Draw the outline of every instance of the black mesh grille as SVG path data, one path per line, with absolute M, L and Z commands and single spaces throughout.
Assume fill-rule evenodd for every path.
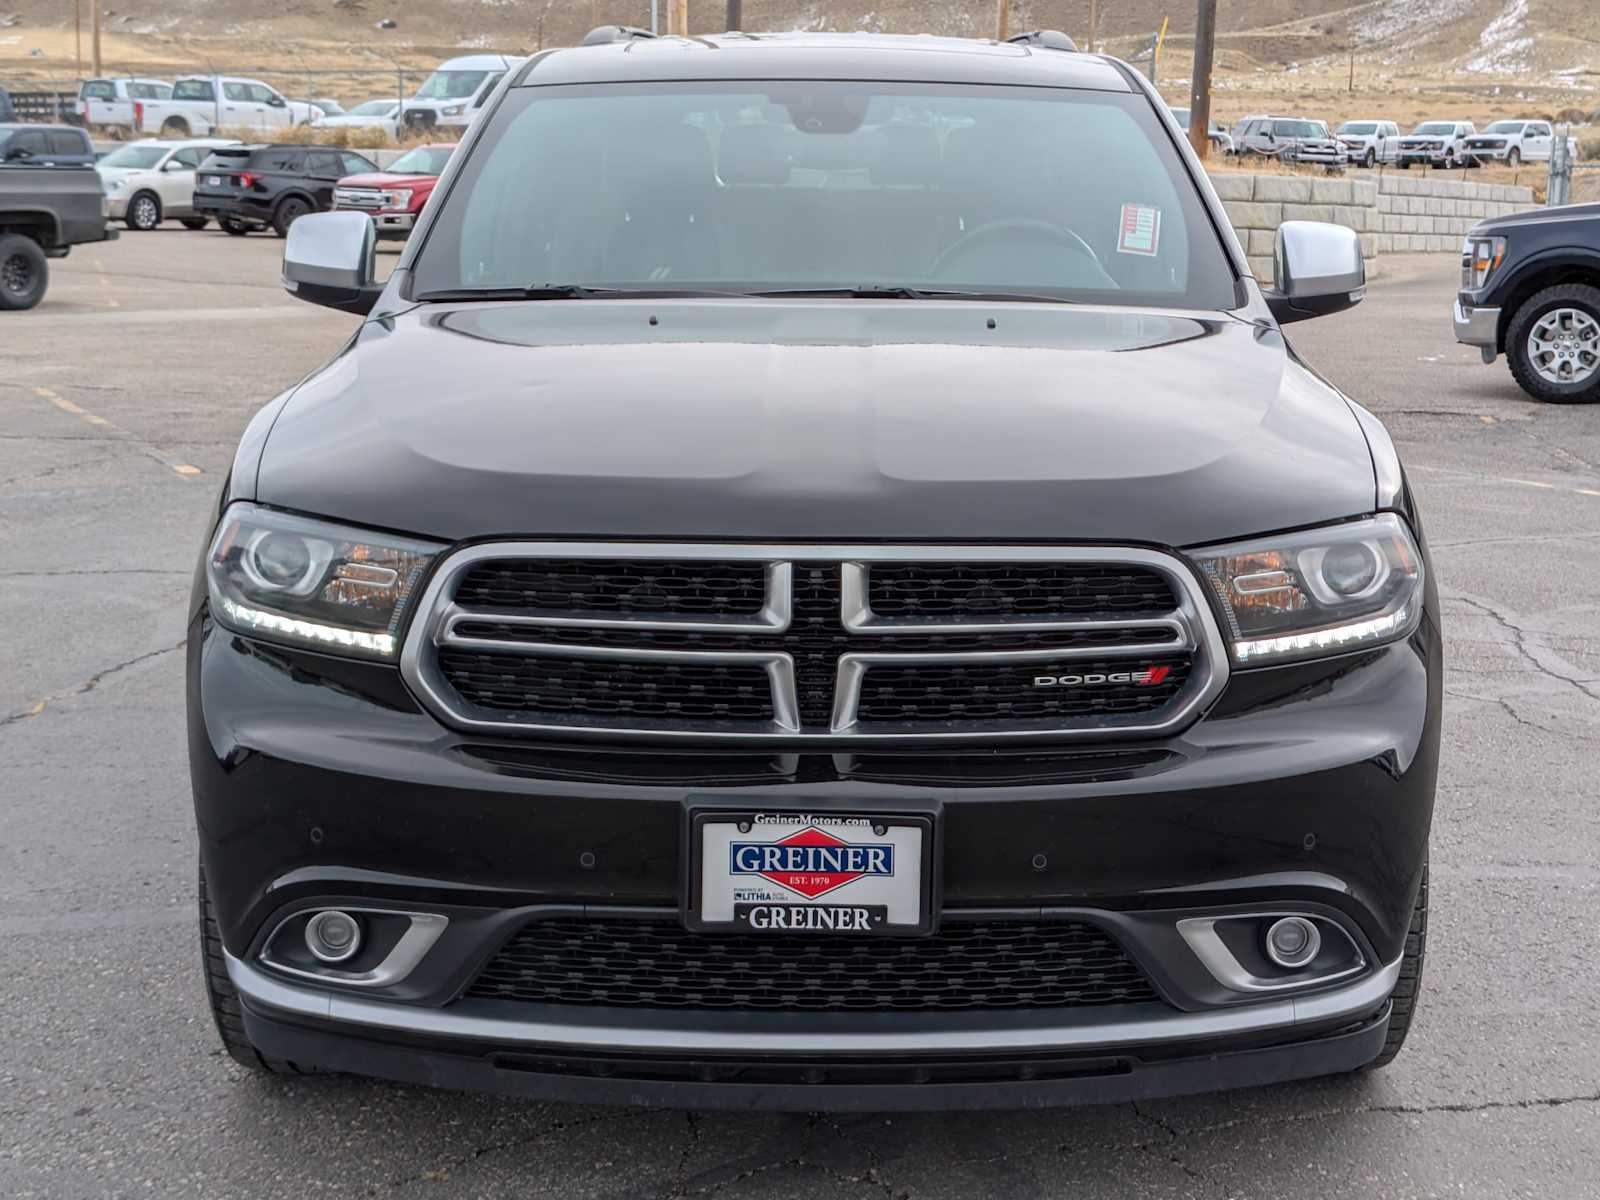
M 764 605 L 764 565 L 758 562 L 719 562 L 628 560 L 498 559 L 471 566 L 456 586 L 455 599 L 466 607 L 560 614 L 718 616 L 754 616 Z
M 861 721 L 1010 720 L 1135 715 L 1155 712 L 1175 698 L 1188 676 L 1189 662 L 1185 656 L 1164 658 L 1095 660 L 1069 659 L 1040 663 L 988 663 L 968 665 L 876 666 L 865 672 L 858 712 Z M 1034 681 L 1041 676 L 1089 677 L 1084 682 L 1039 686 Z M 1100 675 L 1119 677 L 1095 683 L 1091 678 Z
M 470 997 L 576 1005 L 678 1009 L 831 1012 L 1083 1007 L 1153 1001 L 1157 996 L 1144 973 L 1113 938 L 1096 927 L 1072 922 L 950 922 L 930 938 L 901 939 L 788 936 L 701 935 L 668 920 L 557 919 L 531 922 L 504 946 L 469 988 Z
M 979 617 L 1006 620 L 1061 618 L 1123 618 L 1162 614 L 1174 608 L 1176 601 L 1167 578 L 1157 571 L 1118 564 L 986 563 L 876 563 L 869 570 L 869 603 L 879 617 L 955 620 Z
M 773 720 L 771 689 L 764 668 L 749 665 L 662 663 L 586 660 L 442 649 L 439 660 L 444 677 L 466 702 L 480 708 L 506 712 L 611 718 L 757 722 Z

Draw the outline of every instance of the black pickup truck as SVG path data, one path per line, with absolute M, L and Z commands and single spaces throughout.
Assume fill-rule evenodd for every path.
M 108 227 L 104 214 L 104 192 L 100 177 L 92 167 L 43 167 L 0 165 L 0 311 L 31 309 L 42 300 L 48 285 L 47 259 L 65 257 L 72 245 L 116 239 L 117 231 Z
M 1600 204 L 1585 204 L 1492 217 L 1473 227 L 1463 243 L 1461 287 L 1453 310 L 1456 341 L 1478 347 L 1486 364 L 1504 352 L 1517 383 L 1534 398 L 1554 403 L 1588 403 L 1600 401 Z

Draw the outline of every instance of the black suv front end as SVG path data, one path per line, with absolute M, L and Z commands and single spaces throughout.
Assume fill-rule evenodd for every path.
M 190 760 L 199 834 L 206 982 L 223 1041 L 237 1061 L 266 1070 L 312 1067 L 596 1102 L 859 1111 L 1120 1101 L 1355 1070 L 1398 1052 L 1420 982 L 1440 713 L 1439 607 L 1412 498 L 1383 428 L 1299 362 L 1277 324 L 1359 299 L 1360 251 L 1349 231 L 1288 230 L 1282 295 L 1258 292 L 1198 166 L 1142 81 L 1117 64 L 1055 50 L 929 42 L 950 86 L 924 84 L 929 60 L 891 40 L 724 39 L 689 81 L 679 54 L 555 51 L 511 76 L 463 144 L 382 296 L 370 291 L 371 228 L 348 213 L 304 218 L 289 234 L 284 277 L 303 297 L 372 313 L 338 358 L 264 409 L 245 434 L 195 581 L 188 658 Z M 1075 134 L 1123 144 L 1150 202 L 1093 201 L 1114 219 L 1067 235 L 1019 213 L 1051 193 L 1030 173 L 1013 194 L 991 164 L 998 133 L 1061 119 Z M 815 264 L 832 280 L 875 254 L 933 264 L 900 287 L 775 286 Z M 1354 253 L 1348 272 L 1296 286 L 1297 238 L 1324 238 L 1319 263 Z M 963 270 L 1027 272 L 1037 257 L 1062 282 L 975 289 Z M 515 196 L 507 240 L 488 254 L 497 226 L 472 197 Z M 639 129 L 636 145 L 594 136 L 588 124 Z M 539 286 L 489 286 L 503 257 L 508 271 Z

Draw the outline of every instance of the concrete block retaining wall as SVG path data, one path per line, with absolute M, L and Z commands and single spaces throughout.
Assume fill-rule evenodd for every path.
M 1258 279 L 1271 280 L 1274 237 L 1278 223 L 1288 220 L 1316 220 L 1344 225 L 1360 234 L 1369 277 L 1377 274 L 1377 257 L 1382 254 L 1458 250 L 1464 233 L 1479 220 L 1533 206 L 1532 191 L 1529 187 L 1429 178 L 1426 170 L 1413 173 L 1384 172 L 1365 178 L 1318 178 L 1306 175 L 1219 172 L 1211 178 Z

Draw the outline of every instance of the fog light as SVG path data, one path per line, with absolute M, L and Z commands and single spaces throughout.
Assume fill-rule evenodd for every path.
M 311 954 L 324 963 L 335 964 L 344 962 L 354 957 L 360 947 L 361 931 L 357 919 L 347 913 L 336 910 L 326 910 L 313 915 L 305 929 L 305 942 Z
M 1302 968 L 1316 958 L 1321 946 L 1321 936 L 1315 924 L 1305 918 L 1295 916 L 1278 919 L 1268 929 L 1265 941 L 1265 954 L 1275 965 L 1287 969 Z

